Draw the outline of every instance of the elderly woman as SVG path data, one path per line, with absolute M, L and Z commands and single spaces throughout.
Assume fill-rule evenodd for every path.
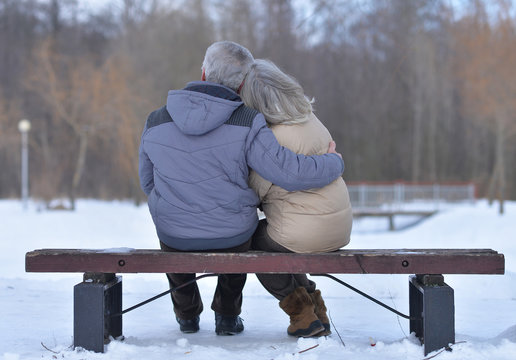
M 252 249 L 276 252 L 288 252 L 305 253 L 334 251 L 349 243 L 352 224 L 352 212 L 348 193 L 345 183 L 341 177 L 325 187 L 303 191 L 289 192 L 269 182 L 253 171 L 250 176 L 249 183 L 259 196 L 266 219 L 261 221 L 252 241 Z M 245 104 L 261 112 L 280 144 L 297 153 L 308 155 L 323 154 L 327 152 L 328 143 L 332 140 L 329 132 L 313 113 L 311 102 L 305 96 L 302 88 L 296 80 L 284 73 L 270 61 L 256 60 L 246 78 L 240 94 Z M 257 274 L 258 279 L 267 290 L 280 301 L 279 305 L 290 317 L 290 325 L 287 330 L 289 335 L 303 337 L 327 335 L 331 333 L 325 305 L 320 292 L 313 281 L 309 280 L 305 274 Z

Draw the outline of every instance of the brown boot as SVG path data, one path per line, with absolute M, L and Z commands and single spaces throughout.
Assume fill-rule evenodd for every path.
M 314 313 L 314 306 L 310 296 L 304 287 L 299 287 L 278 303 L 280 306 L 290 317 L 290 325 L 287 330 L 288 334 L 292 336 L 303 337 L 308 337 L 313 336 L 325 330 L 324 326 Z
M 314 310 L 315 314 L 324 326 L 325 330 L 316 336 L 326 336 L 331 334 L 330 322 L 326 312 L 328 312 L 323 299 L 320 290 L 316 290 L 315 292 L 309 294 L 311 298 L 314 305 Z

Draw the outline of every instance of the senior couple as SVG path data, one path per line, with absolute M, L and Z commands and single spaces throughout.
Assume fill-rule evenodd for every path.
M 139 172 L 142 189 L 148 197 L 149 210 L 155 225 L 161 248 L 165 251 L 245 252 L 251 249 L 278 252 L 324 252 L 337 250 L 349 242 L 352 218 L 348 193 L 341 175 L 345 166 L 328 131 L 312 112 L 312 106 L 298 82 L 267 60 L 256 60 L 245 47 L 230 41 L 215 42 L 207 49 L 202 66 L 201 81 L 189 82 L 184 89 L 169 91 L 166 105 L 149 115 L 142 135 L 139 156 Z M 315 283 L 302 274 L 256 274 L 264 288 L 279 300 L 279 306 L 290 316 L 289 335 L 303 337 L 328 335 L 331 331 L 324 302 Z M 241 317 L 242 293 L 247 274 L 220 274 L 211 306 L 215 313 L 215 330 L 218 335 L 234 335 L 244 330 Z M 175 316 L 182 332 L 193 333 L 199 331 L 199 316 L 203 308 L 198 286 L 195 282 L 172 293 Z M 166 274 L 172 288 L 192 280 L 196 274 Z M 267 218 L 259 221 L 256 210 L 260 204 Z

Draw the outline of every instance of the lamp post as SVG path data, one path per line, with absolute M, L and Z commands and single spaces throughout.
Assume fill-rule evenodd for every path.
M 18 128 L 21 134 L 21 140 L 22 138 L 21 147 L 21 194 L 23 206 L 23 209 L 26 210 L 28 206 L 28 198 L 29 194 L 28 181 L 29 177 L 28 150 L 28 133 L 31 129 L 31 125 L 30 121 L 26 119 L 21 119 L 18 124 Z

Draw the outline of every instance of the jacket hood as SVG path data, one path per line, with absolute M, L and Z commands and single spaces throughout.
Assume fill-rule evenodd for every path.
M 231 115 L 242 103 L 240 97 L 232 90 L 222 85 L 203 81 L 187 83 L 186 89 L 178 90 L 173 90 L 169 91 L 167 99 L 167 110 L 180 131 L 188 135 L 203 135 L 220 126 L 228 120 Z

